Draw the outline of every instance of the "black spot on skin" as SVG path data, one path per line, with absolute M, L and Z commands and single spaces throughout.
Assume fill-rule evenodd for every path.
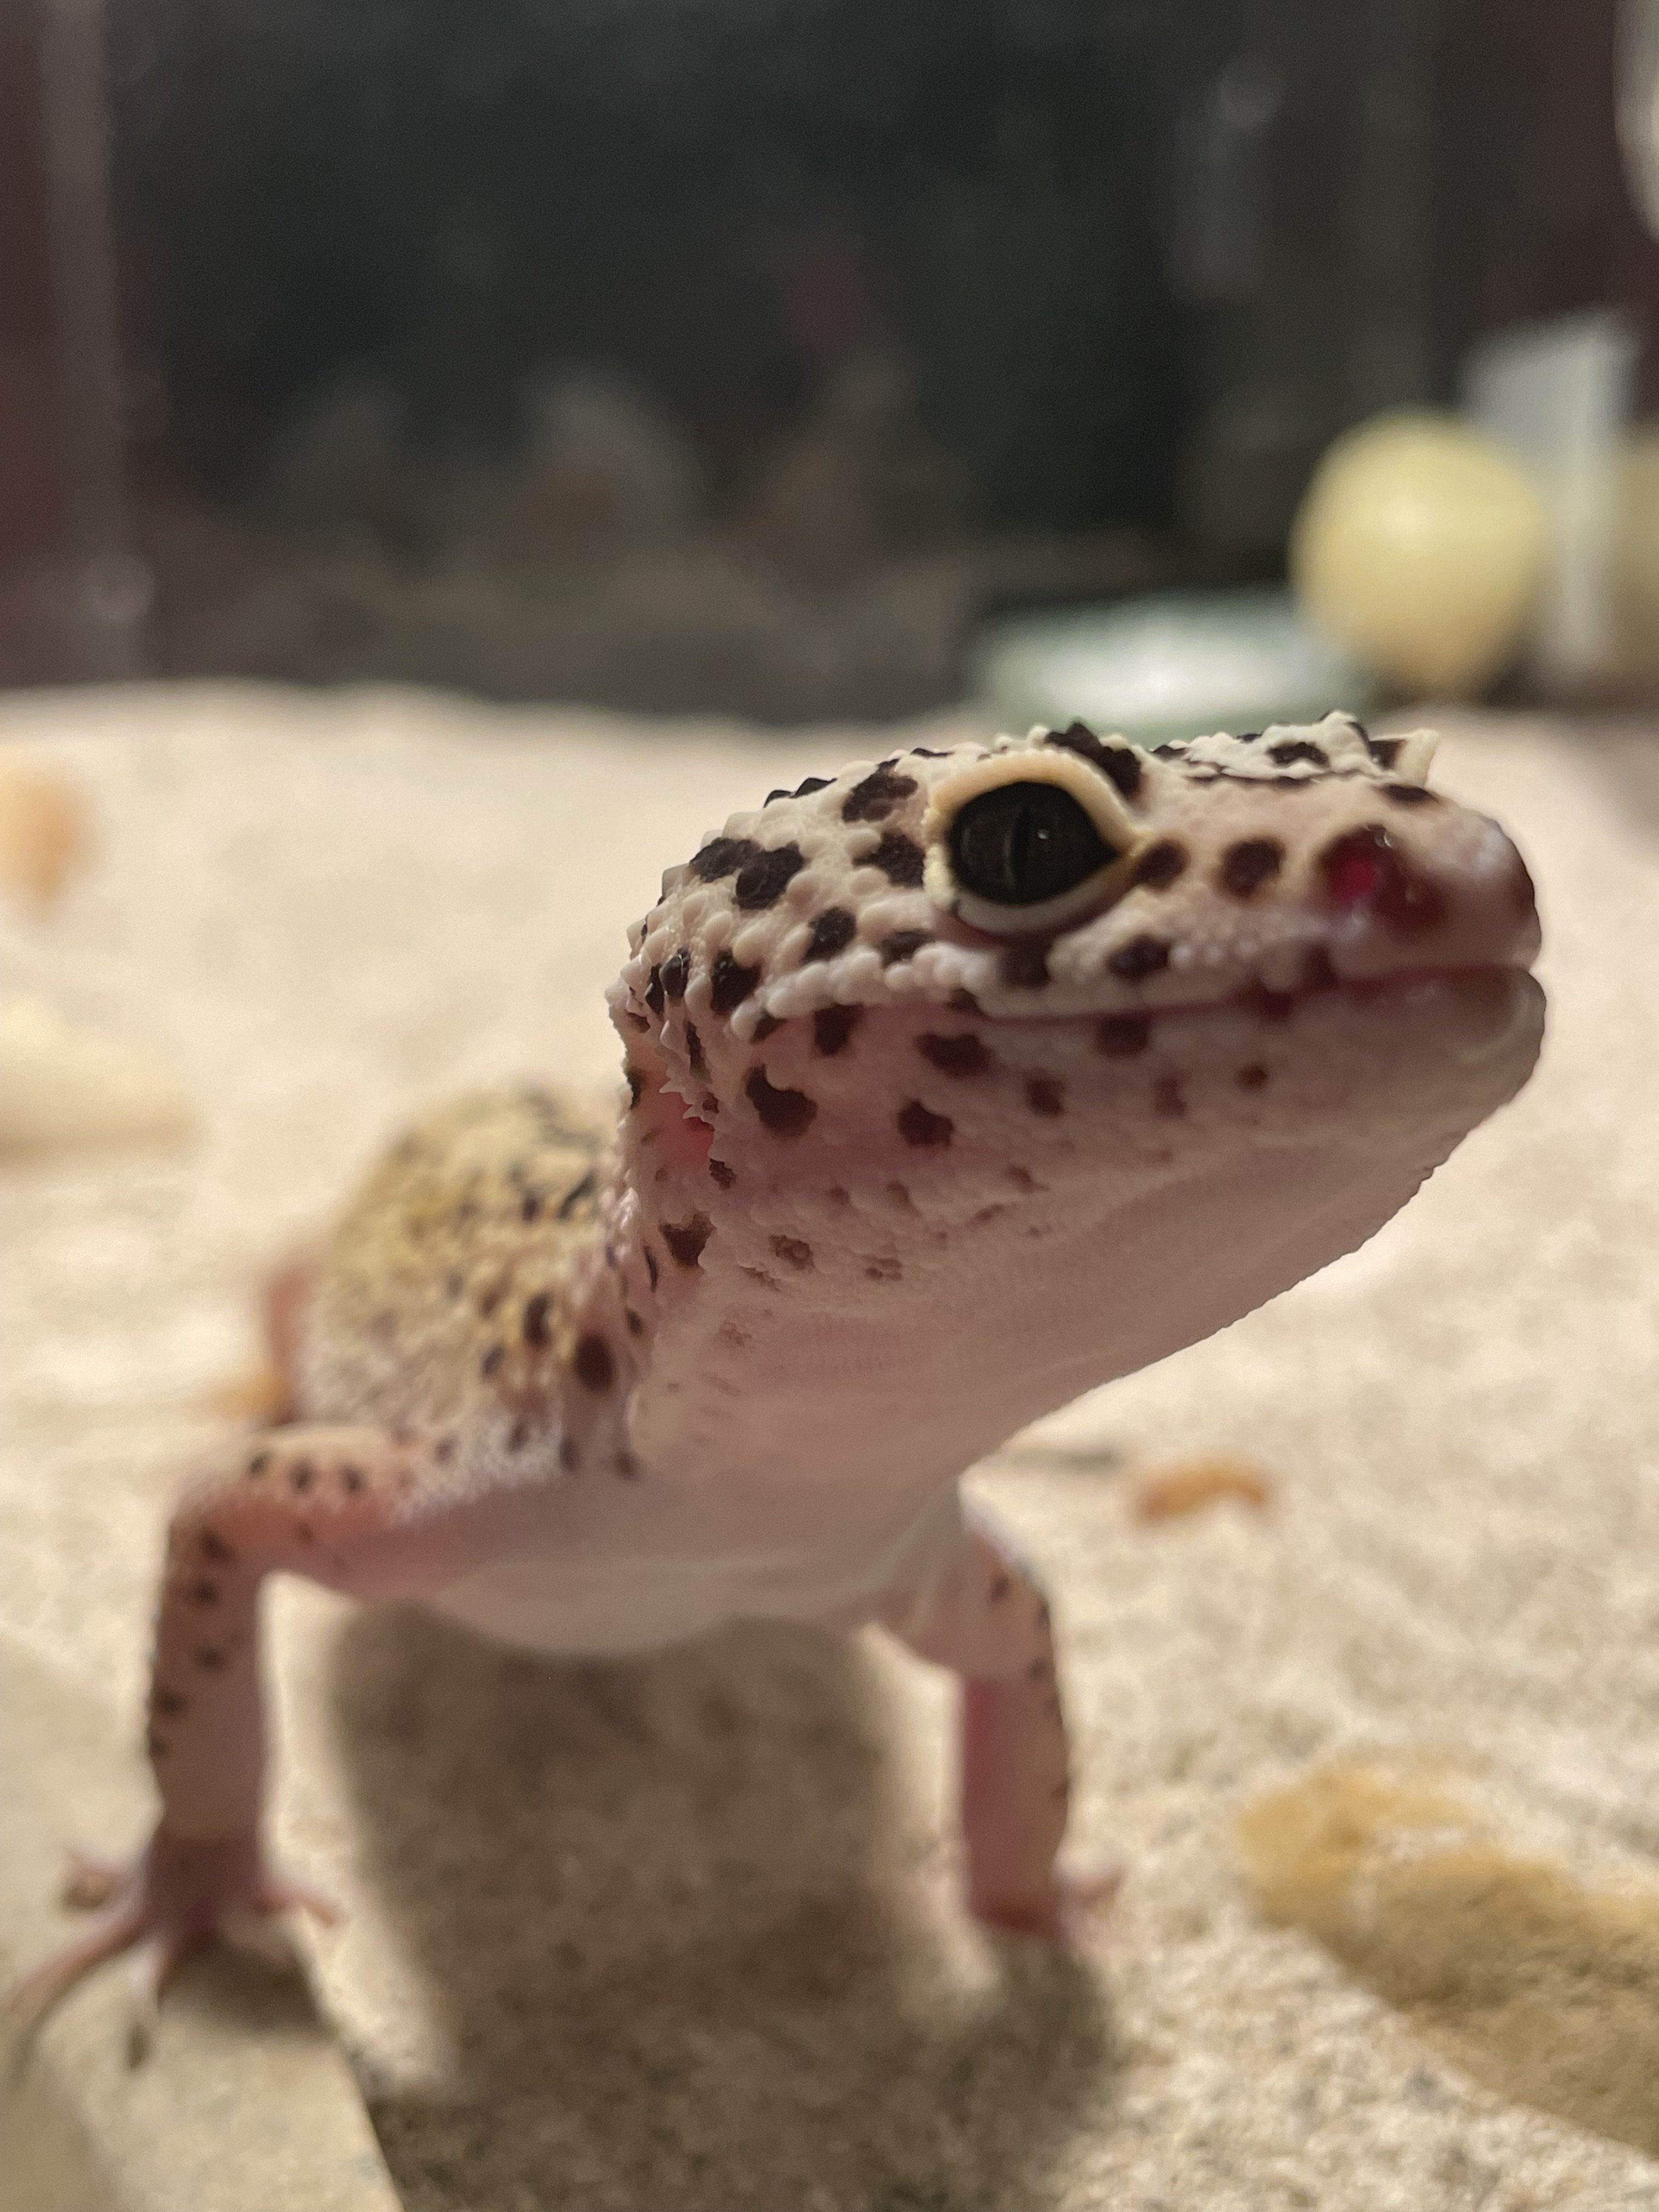
M 489 1347 L 483 1354 L 480 1362 L 480 1374 L 485 1380 L 492 1377 L 501 1367 L 505 1358 L 505 1348 L 503 1345 L 497 1343 Z
M 817 1111 L 816 1102 L 801 1091 L 773 1086 L 762 1067 L 752 1068 L 744 1084 L 744 1093 L 763 1126 L 775 1135 L 788 1140 L 799 1138 L 815 1118 Z
M 926 1033 L 916 1039 L 916 1049 L 933 1067 L 955 1079 L 970 1079 L 986 1074 L 993 1065 L 992 1056 L 980 1036 L 969 1032 L 951 1036 Z
M 153 1692 L 150 1702 L 154 1711 L 166 1717 L 177 1717 L 188 1709 L 188 1700 L 178 1692 L 158 1687 Z
M 704 1094 L 701 1103 L 701 1110 L 703 1115 L 712 1118 L 719 1115 L 720 1102 L 714 1094 L 709 1092 Z M 706 1068 L 701 1072 L 706 1076 L 708 1072 Z
M 1275 878 L 1281 871 L 1285 857 L 1284 848 L 1278 839 L 1266 837 L 1238 841 L 1229 847 L 1224 855 L 1218 873 L 1222 887 L 1235 898 L 1248 899 L 1265 884 Z
M 270 1464 L 272 1455 L 269 1449 L 259 1451 L 252 1455 L 247 1465 L 247 1474 L 250 1478 L 258 1478 L 265 1474 Z
M 809 944 L 802 961 L 803 965 L 828 959 L 841 952 L 856 936 L 857 924 L 854 915 L 846 908 L 833 907 L 822 911 L 815 919 Z
M 216 1606 L 220 1601 L 221 1592 L 218 1585 L 210 1580 L 202 1579 L 191 1584 L 185 1593 L 186 1601 L 193 1606 L 204 1607 Z
M 520 1201 L 520 1213 L 522 1221 L 527 1224 L 538 1219 L 542 1211 L 544 1201 L 543 1193 L 532 1190 L 525 1193 Z
M 568 1219 L 575 1210 L 595 1194 L 597 1188 L 597 1174 L 590 1168 L 567 1193 L 557 1208 L 557 1218 L 562 1220 Z
M 513 1454 L 525 1449 L 534 1432 L 531 1421 L 520 1417 L 513 1423 L 506 1440 L 506 1449 Z
M 652 1249 L 647 1244 L 644 1249 L 644 1255 L 650 1287 L 653 1291 L 657 1289 L 659 1279 L 659 1264 Z
M 659 1232 L 672 1256 L 681 1267 L 690 1270 L 698 1267 L 702 1254 L 712 1234 L 714 1225 L 708 1215 L 695 1212 L 684 1224 L 659 1223 Z
M 1440 804 L 1440 794 L 1425 786 L 1409 784 L 1393 784 L 1384 787 L 1383 795 L 1387 800 L 1396 805 L 1411 807 Z
M 1151 1038 L 1151 1018 L 1143 1014 L 1122 1014 L 1104 1017 L 1097 1025 L 1095 1040 L 1097 1049 L 1106 1057 L 1118 1059 L 1136 1056 L 1146 1048 Z
M 761 979 L 762 968 L 739 965 L 729 950 L 720 951 L 713 963 L 709 977 L 711 1009 L 717 1014 L 728 1015 L 752 993 Z
M 1039 1188 L 1036 1181 L 1029 1170 L 1021 1165 L 1010 1165 L 1005 1171 L 1007 1178 L 1016 1188 L 1025 1193 L 1031 1193 Z
M 1152 1107 L 1154 1114 L 1161 1118 L 1172 1119 L 1184 1117 L 1188 1109 L 1180 1079 L 1176 1075 L 1164 1074 L 1155 1078 L 1152 1089 Z
M 1120 744 L 1106 744 L 1080 721 L 1074 721 L 1066 731 L 1050 733 L 1047 744 L 1074 752 L 1102 770 L 1126 799 L 1133 799 L 1139 793 L 1143 779 L 1143 769 L 1138 754 L 1133 748 Z
M 1106 964 L 1112 973 L 1126 981 L 1139 981 L 1167 968 L 1170 949 L 1169 941 L 1143 933 L 1127 942 L 1109 956 Z
M 641 1471 L 637 1460 L 631 1451 L 624 1449 L 617 1453 L 613 1463 L 616 1474 L 621 1478 L 630 1480 L 638 1479 Z
M 1300 739 L 1287 739 L 1276 742 L 1268 747 L 1268 757 L 1278 766 L 1282 768 L 1298 763 L 1308 763 L 1323 769 L 1329 767 L 1328 756 L 1322 746 L 1311 741 Z
M 552 1302 L 550 1295 L 544 1291 L 534 1294 L 524 1305 L 522 1318 L 522 1331 L 525 1342 L 534 1348 L 544 1347 L 550 1340 L 550 1319 Z
M 790 843 L 759 854 L 746 862 L 738 872 L 732 890 L 736 905 L 744 912 L 762 911 L 771 908 L 781 896 L 796 874 L 805 866 L 805 856 L 797 844 Z
M 874 850 L 859 858 L 858 866 L 872 866 L 881 871 L 896 887 L 919 888 L 923 880 L 925 857 L 921 846 L 901 831 L 890 830 L 885 831 Z
M 146 1731 L 145 1742 L 146 1755 L 152 1762 L 159 1764 L 166 1760 L 170 1753 L 170 1744 L 155 1729 L 152 1728 Z
M 685 1046 L 689 1064 L 692 1073 L 702 1079 L 708 1079 L 708 1071 L 699 1033 L 695 1024 L 688 1020 L 685 1025 Z
M 498 1279 L 494 1285 L 486 1287 L 480 1294 L 477 1304 L 477 1310 L 480 1317 L 485 1319 L 492 1317 L 499 1307 L 505 1294 L 506 1282 Z
M 665 995 L 661 981 L 661 970 L 659 965 L 653 967 L 644 994 L 645 1001 L 653 1014 L 660 1018 L 665 1009 Z
M 901 1138 L 912 1146 L 937 1148 L 947 1146 L 954 1136 L 954 1124 L 949 1118 L 932 1112 L 918 1101 L 911 1100 L 902 1109 L 896 1118 L 896 1124 Z
M 1396 764 L 1403 741 L 1396 738 L 1372 738 L 1362 732 L 1370 757 L 1377 764 L 1386 769 L 1392 769 Z
M 699 881 L 708 883 L 732 875 L 758 855 L 763 848 L 751 841 L 722 836 L 713 841 L 694 855 L 689 864 L 689 872 Z
M 752 1033 L 752 1042 L 763 1042 L 784 1025 L 781 1019 L 769 1013 L 763 1013 L 757 1020 Z
M 684 998 L 690 980 L 690 963 L 689 953 L 682 947 L 662 963 L 659 972 L 662 988 L 667 998 L 677 1002 Z
M 456 1439 L 452 1436 L 444 1436 L 437 1440 L 433 1451 L 434 1461 L 441 1465 L 447 1465 L 454 1459 L 457 1448 Z
M 728 1190 L 735 1185 L 737 1179 L 735 1170 L 726 1163 L 711 1155 L 708 1163 L 708 1171 L 712 1178 L 720 1188 Z
M 983 1010 L 975 994 L 965 988 L 958 987 L 951 990 L 946 1003 L 951 1010 L 976 1016 L 982 1014 Z
M 222 1672 L 227 1665 L 227 1655 L 219 1648 L 209 1646 L 198 1649 L 193 1655 L 195 1664 L 204 1672 Z
M 1327 950 L 1321 945 L 1309 949 L 1304 960 L 1302 986 L 1304 993 L 1313 994 L 1334 990 L 1340 988 L 1340 980 Z
M 883 764 L 856 785 L 842 804 L 842 815 L 846 823 L 884 821 L 902 800 L 915 793 L 918 786 L 913 778 L 891 773 L 890 768 Z
M 234 1564 L 236 1557 L 234 1551 L 215 1530 L 210 1528 L 203 1531 L 199 1540 L 199 1548 L 204 1558 L 215 1564 L 222 1565 Z
M 1154 843 L 1141 857 L 1135 868 L 1133 880 L 1136 886 L 1156 890 L 1165 888 L 1178 879 L 1188 866 L 1188 855 L 1184 847 L 1175 840 L 1164 839 Z
M 805 1240 L 782 1235 L 773 1235 L 769 1241 L 771 1250 L 776 1257 L 799 1271 L 811 1270 L 815 1263 L 811 1247 Z
M 362 1470 L 354 1464 L 347 1463 L 340 1468 L 340 1478 L 343 1487 L 350 1495 L 360 1495 L 367 1486 L 367 1479 Z
M 881 941 L 879 950 L 884 967 L 888 967 L 909 959 L 924 946 L 934 941 L 932 933 L 919 929 L 908 929 L 892 933 Z
M 1048 1117 L 1059 1117 L 1063 1112 L 1063 1084 L 1056 1079 L 1041 1075 L 1032 1075 L 1027 1079 L 1025 1085 L 1026 1103 L 1032 1112 Z
M 1239 1089 L 1248 1091 L 1258 1090 L 1265 1086 L 1269 1079 L 1268 1070 L 1262 1063 L 1249 1063 L 1237 1070 L 1235 1079 Z
M 798 799 L 810 795 L 829 787 L 833 779 L 814 775 L 808 775 L 798 785 L 792 795 Z
M 609 1345 L 603 1335 L 590 1332 L 579 1339 L 573 1355 L 572 1366 L 577 1380 L 590 1391 L 601 1394 L 611 1389 L 615 1379 L 615 1362 Z
M 1038 988 L 1048 983 L 1048 954 L 1051 940 L 1034 938 L 1016 939 L 1005 948 L 1001 958 L 1002 980 L 1012 988 Z
M 1273 990 L 1258 980 L 1240 994 L 1240 1003 L 1243 1008 L 1265 1024 L 1274 1025 L 1288 1021 L 1294 1011 L 1295 1002 L 1293 994 Z
M 817 1011 L 813 1017 L 814 1049 L 819 1055 L 831 1057 L 837 1055 L 846 1046 L 862 1018 L 863 1009 L 857 1006 L 832 1006 Z
M 304 1494 L 312 1487 L 315 1478 L 315 1468 L 308 1460 L 300 1460 L 290 1468 L 289 1478 L 291 1488 L 297 1494 Z
M 625 1323 L 629 1334 L 637 1338 L 645 1334 L 645 1324 L 641 1316 L 632 1307 L 624 1307 L 623 1311 Z
M 896 1256 L 888 1256 L 872 1261 L 865 1266 L 864 1273 L 866 1279 L 878 1282 L 896 1282 L 902 1279 L 902 1267 Z
M 1006 1600 L 1012 1590 L 1012 1577 L 1006 1572 L 999 1571 L 992 1579 L 988 1590 L 988 1601 L 994 1604 L 1000 1603 Z
M 561 1438 L 558 1455 L 560 1466 L 566 1473 L 575 1473 L 580 1467 L 580 1450 L 574 1438 L 567 1435 Z

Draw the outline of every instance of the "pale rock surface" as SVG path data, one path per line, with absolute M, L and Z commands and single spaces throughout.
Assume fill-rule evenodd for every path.
M 556 1666 L 488 1649 L 410 1612 L 356 1614 L 300 1587 L 276 1595 L 283 1850 L 337 1891 L 350 1918 L 310 1946 L 319 1995 L 364 2087 L 395 2183 L 414 2212 L 868 2212 L 1004 2206 L 1036 2212 L 1534 2212 L 1659 2207 L 1659 2168 L 1632 2150 L 1473 2088 L 1303 1936 L 1264 1927 L 1246 1902 L 1232 1821 L 1251 1799 L 1337 1754 L 1443 1753 L 1504 1832 L 1604 1875 L 1659 1856 L 1659 1203 L 1650 1104 L 1659 1081 L 1659 738 L 1585 744 L 1540 724 L 1459 721 L 1436 780 L 1504 816 L 1540 876 L 1553 1024 L 1537 1078 L 1372 1244 L 1229 1332 L 1063 1414 L 981 1481 L 1052 1578 L 1079 1741 L 1078 1844 L 1127 1852 L 1133 1877 L 1086 1964 L 992 1949 L 957 1916 L 945 1814 L 947 1686 L 883 1649 L 748 1630 L 642 1664 Z M 193 1151 L 12 1164 L 0 1173 L 0 1637 L 98 1722 L 62 1760 L 12 1750 L 0 1792 L 28 1799 L 27 1844 L 0 1862 L 6 1948 L 56 1939 L 48 1836 L 136 1821 L 143 1789 L 134 1748 L 115 1786 L 102 1774 L 110 1730 L 133 1745 L 164 1504 L 179 1462 L 216 1432 L 212 1394 L 253 1357 L 253 1285 L 411 1106 L 453 1087 L 532 1069 L 603 1095 L 618 1064 L 599 994 L 661 866 L 769 786 L 889 749 L 886 732 L 777 738 L 562 714 L 494 714 L 428 696 L 165 688 L 0 701 L 0 735 L 46 742 L 96 800 L 101 854 L 50 921 L 0 923 L 4 983 L 145 1035 L 179 1073 L 202 1131 Z M 1272 1476 L 1274 1504 L 1136 1525 L 1133 1474 L 1184 1457 L 1243 1458 Z M 199 2169 L 204 2128 L 243 2148 L 315 2124 L 292 2071 L 251 2069 L 248 2106 L 179 2122 L 179 2172 Z M 190 1978 L 152 2062 L 161 2081 L 192 2063 L 191 2019 L 216 2006 L 225 2043 L 269 2032 L 233 1994 L 256 1969 L 219 1966 Z M 142 2094 L 91 2065 L 66 2077 L 88 2106 Z M 107 1998 L 88 1994 L 54 2033 L 73 2034 Z M 271 2208 L 312 2206 L 273 2170 Z

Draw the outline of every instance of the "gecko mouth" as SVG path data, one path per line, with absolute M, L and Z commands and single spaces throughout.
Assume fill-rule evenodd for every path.
M 1528 966 L 1498 963 L 1473 965 L 1416 966 L 1369 977 L 1342 978 L 1325 962 L 1298 987 L 1281 993 L 1256 983 L 1230 997 L 1189 1006 L 1146 1010 L 1150 1030 L 1171 1021 L 1243 1014 L 1253 1017 L 1267 1029 L 1293 1025 L 1299 1014 L 1327 1005 L 1345 1006 L 1358 1013 L 1408 1017 L 1413 1011 L 1454 1018 L 1453 1048 L 1459 1059 L 1477 1062 L 1505 1047 L 1522 1019 L 1542 999 L 1541 988 Z
M 1331 1003 L 1384 1010 L 1419 999 L 1423 1003 L 1451 1004 L 1477 1028 L 1504 1024 L 1518 1006 L 1542 991 L 1528 965 L 1508 962 L 1411 966 L 1370 976 L 1340 976 L 1323 953 L 1311 958 L 1303 981 L 1290 988 L 1275 989 L 1257 980 L 1216 998 L 1088 1013 L 1073 1012 L 999 1018 L 1022 1029 L 1070 1028 L 1091 1020 L 1147 1032 L 1170 1024 L 1247 1015 L 1270 1027 L 1291 1023 L 1304 1009 Z

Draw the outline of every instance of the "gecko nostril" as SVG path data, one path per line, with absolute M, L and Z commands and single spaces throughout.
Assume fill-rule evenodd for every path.
M 1416 866 L 1408 853 L 1383 825 L 1373 822 L 1345 833 L 1323 848 L 1317 862 L 1330 903 L 1346 910 L 1368 906 L 1393 933 L 1405 937 L 1421 935 L 1440 925 L 1447 915 L 1447 898 L 1442 888 Z

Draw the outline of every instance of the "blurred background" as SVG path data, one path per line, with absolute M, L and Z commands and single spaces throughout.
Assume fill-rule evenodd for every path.
M 1659 685 L 1659 451 L 1644 422 L 1659 401 L 1659 252 L 1646 228 L 1658 37 L 1637 0 L 8 0 L 0 13 L 0 685 L 161 675 L 427 683 L 482 696 L 795 720 L 903 714 L 981 695 L 1007 720 L 1076 710 L 1146 730 L 1413 694 L 1646 697 Z

